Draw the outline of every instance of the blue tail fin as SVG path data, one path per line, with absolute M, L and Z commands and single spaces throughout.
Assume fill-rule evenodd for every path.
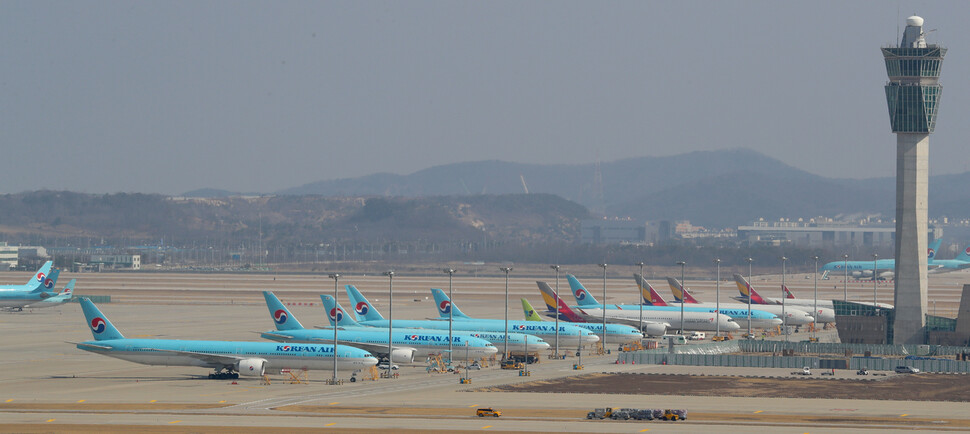
M 320 295 L 321 299 L 328 314 L 328 318 L 331 326 L 335 325 L 339 327 L 346 326 L 361 326 L 359 323 L 352 319 L 334 298 L 333 296 L 327 295 Z
M 965 247 L 965 248 L 962 252 L 957 255 L 955 259 L 962 261 L 966 261 L 970 262 L 970 245 L 969 245 Z
M 439 317 L 445 319 L 449 318 L 449 312 L 452 312 L 450 316 L 457 318 L 472 318 L 461 312 L 459 308 L 453 304 L 448 296 L 440 289 L 432 288 L 431 290 L 434 297 L 439 315 Z
M 927 253 L 929 262 L 932 262 L 935 258 L 935 257 L 938 252 L 941 245 L 942 239 L 937 239 L 929 245 Z
M 88 325 L 92 332 L 94 339 L 98 341 L 107 340 L 124 339 L 124 336 L 116 329 L 102 312 L 87 298 L 81 297 L 80 303 Z
M 41 285 L 40 285 L 31 291 L 33 293 L 37 293 L 44 292 L 53 291 L 58 277 L 61 269 L 53 268 L 50 273 L 44 280 Z
M 379 312 L 359 291 L 354 285 L 345 285 L 346 291 L 351 304 L 354 306 L 354 312 L 358 321 L 364 321 L 383 320 L 384 318 Z
M 305 329 L 297 319 L 282 303 L 274 293 L 267 291 L 263 291 L 264 298 L 272 318 L 276 326 L 277 330 L 294 330 Z
M 52 261 L 47 261 L 27 282 L 25 285 L 31 292 L 40 292 L 49 289 L 45 286 L 51 273 L 52 265 Z M 53 282 L 50 287 L 53 288 Z
M 77 279 L 71 279 L 59 295 L 63 295 L 67 298 L 69 299 L 73 298 L 73 291 L 75 286 L 76 280 Z
M 566 276 L 573 295 L 579 306 L 594 306 L 601 305 L 599 301 L 595 299 L 578 280 L 574 275 L 568 274 Z

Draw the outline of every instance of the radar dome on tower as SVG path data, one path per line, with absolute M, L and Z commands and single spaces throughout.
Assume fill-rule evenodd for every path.
M 924 19 L 918 16 L 913 15 L 907 18 L 906 22 L 908 27 L 909 26 L 918 27 L 922 27 L 924 22 Z

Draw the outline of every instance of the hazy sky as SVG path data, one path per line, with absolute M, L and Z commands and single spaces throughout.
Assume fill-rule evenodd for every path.
M 949 47 L 941 79 L 944 89 L 936 133 L 931 137 L 931 173 L 938 174 L 970 171 L 967 139 L 970 135 L 970 1 L 711 1 L 621 2 L 521 1 L 253 2 L 145 1 L 0 1 L 0 193 L 48 188 L 90 192 L 155 192 L 173 194 L 204 187 L 267 192 L 315 181 L 381 172 L 410 173 L 433 165 L 489 159 L 536 163 L 576 163 L 727 148 L 750 148 L 816 174 L 841 177 L 895 176 L 895 139 L 890 130 L 883 86 L 887 79 L 879 47 L 894 43 L 906 17 L 915 12 L 925 18 L 930 41 Z

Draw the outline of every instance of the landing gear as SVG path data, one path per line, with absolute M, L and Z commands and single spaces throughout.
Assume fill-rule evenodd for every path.
M 212 373 L 211 372 L 208 376 L 209 379 L 217 379 L 221 380 L 228 379 L 238 379 L 240 374 L 228 371 L 224 371 Z

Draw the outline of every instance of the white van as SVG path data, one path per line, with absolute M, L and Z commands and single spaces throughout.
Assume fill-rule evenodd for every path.
M 702 340 L 706 339 L 706 334 L 703 332 L 694 331 L 692 334 L 689 338 L 691 340 Z

